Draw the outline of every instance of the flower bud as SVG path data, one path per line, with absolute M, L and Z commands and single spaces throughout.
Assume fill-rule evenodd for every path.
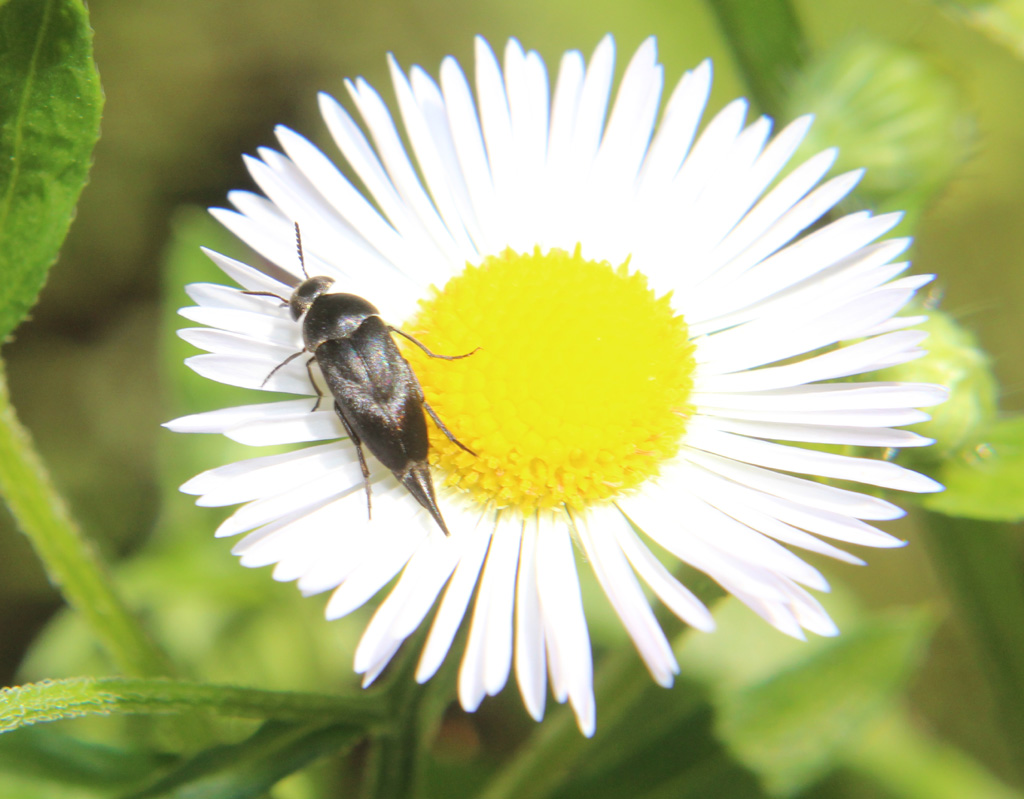
M 930 311 L 928 321 L 919 327 L 930 334 L 923 344 L 928 354 L 917 360 L 881 371 L 879 377 L 884 380 L 933 383 L 946 386 L 951 393 L 946 403 L 928 409 L 933 419 L 914 427 L 916 432 L 935 439 L 937 443 L 925 452 L 931 458 L 945 456 L 975 443 L 982 431 L 996 416 L 998 387 L 988 356 L 979 346 L 974 335 L 945 312 Z
M 906 210 L 912 219 L 922 211 L 934 193 L 945 185 L 957 165 L 966 157 L 972 131 L 971 119 L 963 113 L 952 82 L 915 53 L 883 42 L 856 40 L 811 63 L 793 87 L 787 108 L 789 119 L 811 111 L 816 117 L 803 147 L 807 154 L 838 145 L 837 173 L 864 166 L 868 169 L 856 192 L 859 200 L 882 210 Z

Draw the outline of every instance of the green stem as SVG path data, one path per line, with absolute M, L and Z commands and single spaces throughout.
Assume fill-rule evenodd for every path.
M 781 113 L 792 77 L 798 72 L 805 58 L 806 43 L 796 14 L 789 0 L 709 0 L 708 5 L 716 17 L 743 73 L 752 98 L 762 112 L 778 117 Z
M 377 799 L 408 799 L 416 795 L 422 751 L 427 743 L 423 738 L 419 714 L 425 695 L 430 689 L 407 679 L 408 684 L 397 689 L 398 696 L 391 697 L 391 705 L 397 708 L 390 731 L 377 736 L 373 751 L 371 779 L 367 796 Z
M 365 795 L 374 799 L 409 799 L 419 794 L 419 782 L 424 758 L 435 738 L 445 709 L 448 705 L 455 688 L 454 669 L 448 663 L 425 685 L 417 684 L 414 677 L 418 657 L 426 637 L 425 629 L 421 628 L 403 647 L 397 662 L 391 666 L 383 693 L 391 710 L 392 725 L 375 737 Z
M 560 788 L 584 755 L 614 733 L 619 722 L 629 717 L 630 711 L 651 686 L 650 676 L 635 651 L 630 648 L 624 648 L 607 656 L 597 673 L 594 687 L 599 716 L 598 730 L 593 740 L 585 738 L 578 729 L 574 715 L 565 707 L 552 714 L 513 758 L 497 773 L 478 799 L 541 799 L 552 795 Z
M 314 724 L 333 721 L 352 726 L 379 726 L 389 719 L 389 707 L 372 695 L 349 696 L 255 689 L 221 685 L 156 679 L 152 680 L 116 678 L 75 678 L 58 681 L 48 681 L 0 690 L 0 733 L 39 723 L 92 715 L 137 714 L 147 715 L 208 713 L 226 717 L 290 721 Z
M 1024 778 L 1024 626 L 1021 622 L 1021 610 L 1024 606 L 1024 579 L 1022 575 L 1020 553 L 1005 524 L 928 514 L 926 518 L 928 529 L 927 543 L 931 554 L 952 597 L 958 613 L 974 640 L 981 665 L 986 672 L 995 698 L 1008 752 L 1020 775 Z
M 50 479 L 28 433 L 20 423 L 11 404 L 3 365 L 0 361 L 0 491 L 19 527 L 29 540 L 43 564 L 52 583 L 60 590 L 68 604 L 82 615 L 103 644 L 116 666 L 126 674 L 147 677 L 168 675 L 172 672 L 168 659 L 146 634 L 115 588 L 113 581 L 92 544 L 84 537 Z

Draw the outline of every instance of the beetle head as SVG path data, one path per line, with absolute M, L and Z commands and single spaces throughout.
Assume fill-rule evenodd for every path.
M 310 307 L 317 298 L 328 291 L 335 281 L 331 278 L 324 276 L 319 276 L 306 279 L 294 289 L 289 302 L 292 318 L 297 321 Z

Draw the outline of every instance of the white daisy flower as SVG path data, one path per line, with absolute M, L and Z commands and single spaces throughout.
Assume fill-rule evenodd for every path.
M 319 149 L 287 127 L 276 129 L 282 152 L 265 148 L 245 162 L 264 195 L 238 191 L 213 215 L 274 266 L 273 275 L 210 251 L 209 255 L 241 288 L 193 284 L 184 317 L 204 326 L 180 334 L 205 352 L 186 361 L 198 373 L 220 382 L 303 398 L 230 408 L 173 420 L 172 431 L 220 433 L 249 446 L 325 442 L 213 469 L 182 486 L 204 506 L 243 505 L 218 528 L 217 536 L 245 535 L 233 549 L 246 567 L 276 564 L 274 575 L 310 595 L 330 591 L 327 618 L 343 617 L 395 582 L 368 625 L 355 655 L 355 669 L 371 684 L 405 640 L 436 607 L 416 677 L 426 682 L 446 658 L 476 591 L 457 691 L 468 712 L 503 688 L 513 670 L 528 713 L 540 720 L 548 693 L 571 704 L 584 735 L 595 730 L 591 651 L 576 562 L 588 561 L 655 681 L 669 687 L 679 666 L 643 592 L 647 589 L 688 625 L 707 632 L 715 625 L 706 607 L 672 575 L 678 560 L 700 569 L 784 633 L 834 635 L 837 628 L 808 589 L 828 591 L 824 576 L 790 550 L 791 546 L 862 564 L 830 541 L 885 548 L 903 543 L 866 523 L 903 515 L 890 502 L 818 478 L 917 492 L 940 490 L 934 481 L 885 460 L 806 448 L 803 444 L 890 449 L 931 443 L 898 427 L 928 418 L 919 408 L 944 400 L 941 387 L 846 379 L 921 356 L 919 319 L 895 316 L 931 276 L 905 276 L 907 239 L 881 240 L 900 215 L 824 217 L 856 185 L 860 171 L 823 180 L 836 156 L 830 149 L 785 172 L 812 120 L 800 118 L 772 137 L 769 118 L 746 124 L 747 102 L 734 100 L 700 129 L 712 79 L 709 61 L 684 75 L 661 108 L 663 76 L 652 38 L 636 51 L 612 100 L 614 42 L 607 36 L 587 63 L 577 51 L 563 55 L 552 97 L 543 59 L 510 40 L 501 66 L 485 41 L 476 40 L 475 92 L 454 58 L 443 60 L 438 83 L 416 66 L 407 74 L 389 59 L 409 153 L 383 100 L 362 78 L 346 84 L 362 126 L 330 96 L 320 95 L 321 112 L 345 161 L 364 186 L 361 192 Z M 378 306 L 381 318 L 440 354 L 475 354 L 460 360 L 434 359 L 396 335 L 436 415 L 472 455 L 427 421 L 436 502 L 450 537 L 388 469 L 369 457 L 372 519 L 356 450 L 306 354 L 275 368 L 303 347 L 302 325 L 274 295 L 287 299 L 304 276 L 294 244 L 293 226 L 301 230 L 306 271 Z

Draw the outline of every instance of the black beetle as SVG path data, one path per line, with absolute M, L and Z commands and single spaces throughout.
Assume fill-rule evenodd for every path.
M 395 332 L 411 341 L 431 357 L 455 360 L 475 353 L 453 356 L 436 355 L 412 336 L 383 322 L 378 309 L 364 298 L 350 294 L 328 292 L 335 280 L 325 276 L 309 277 L 305 267 L 298 224 L 295 224 L 298 255 L 306 279 L 295 288 L 289 300 L 268 292 L 244 292 L 253 295 L 273 296 L 289 305 L 293 320 L 302 319 L 304 349 L 286 359 L 267 375 L 264 385 L 278 370 L 305 352 L 312 353 L 306 366 L 318 395 L 315 411 L 323 396 L 310 368 L 315 359 L 334 400 L 335 410 L 356 449 L 363 476 L 369 514 L 371 510 L 371 487 L 362 444 L 393 474 L 431 515 L 446 536 L 450 534 L 438 507 L 427 460 L 429 444 L 424 410 L 448 439 L 467 452 L 475 453 L 456 439 L 427 402 L 416 376 L 390 335 Z

